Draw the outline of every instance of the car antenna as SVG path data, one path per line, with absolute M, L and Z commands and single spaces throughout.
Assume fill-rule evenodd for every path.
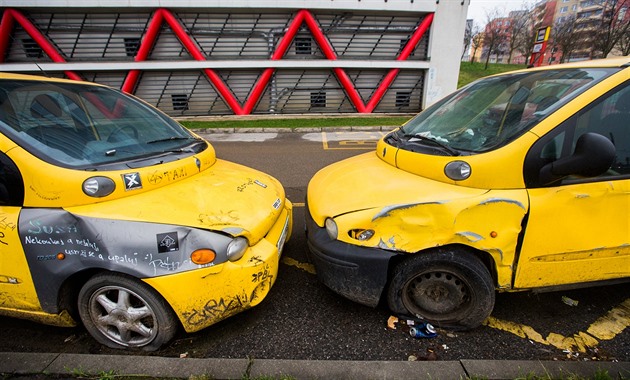
M 33 58 L 32 63 L 37 66 L 38 69 L 42 75 L 48 78 L 53 78 L 36 62 Z M 13 43 L 15 44 L 16 42 L 16 37 L 12 35 L 11 38 Z M 26 54 L 26 48 L 24 48 L 25 52 Z
M 33 61 L 33 62 L 37 67 L 42 75 L 48 78 L 52 78 L 51 77 L 37 62 Z

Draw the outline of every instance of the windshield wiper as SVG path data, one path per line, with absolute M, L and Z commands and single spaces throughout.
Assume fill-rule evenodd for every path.
M 199 139 L 194 138 L 190 137 L 186 137 L 172 136 L 171 137 L 160 139 L 158 139 L 146 142 L 146 144 L 151 144 L 163 142 L 181 140 L 201 140 Z
M 457 151 L 445 144 L 435 139 L 426 136 L 420 133 L 416 133 L 418 134 L 410 135 L 406 135 L 404 136 L 409 137 L 408 142 L 414 142 L 409 140 L 413 139 L 417 139 L 423 142 L 427 142 L 433 144 L 433 145 L 441 148 L 452 156 L 459 156 L 460 154 L 461 153 Z

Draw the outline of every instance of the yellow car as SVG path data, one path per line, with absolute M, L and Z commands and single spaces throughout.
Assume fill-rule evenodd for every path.
M 307 197 L 307 231 L 311 257 L 321 281 L 336 292 L 359 303 L 375 307 L 382 301 L 395 313 L 422 318 L 444 328 L 469 329 L 478 326 L 492 313 L 496 291 L 549 290 L 629 280 L 630 268 L 630 57 L 529 69 L 481 79 L 448 96 L 379 140 L 376 150 L 328 166 L 317 173 L 309 183 Z
M 155 350 L 167 343 L 182 326 L 186 332 L 197 331 L 261 302 L 276 279 L 281 251 L 291 233 L 292 208 L 280 183 L 269 175 L 216 158 L 214 148 L 153 107 L 113 89 L 100 85 L 32 76 L 0 74 L 0 314 L 29 319 L 52 325 L 74 326 L 79 320 L 96 340 L 108 347 Z

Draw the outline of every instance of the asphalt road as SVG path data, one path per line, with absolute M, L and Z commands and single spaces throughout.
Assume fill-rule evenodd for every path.
M 501 359 L 528 360 L 580 360 L 630 361 L 630 287 L 628 283 L 587 289 L 537 294 L 529 293 L 498 294 L 491 320 L 488 324 L 469 332 L 453 332 L 441 330 L 435 339 L 414 339 L 400 329 L 392 330 L 387 327 L 389 312 L 384 309 L 373 309 L 353 303 L 333 293 L 317 281 L 306 255 L 307 248 L 304 233 L 304 195 L 309 178 L 322 167 L 344 158 L 370 151 L 380 132 L 348 133 L 307 133 L 205 135 L 212 141 L 219 157 L 262 170 L 278 178 L 285 186 L 288 196 L 295 204 L 293 237 L 285 248 L 278 278 L 269 296 L 260 305 L 195 334 L 180 333 L 170 345 L 155 353 L 123 352 L 105 348 L 96 343 L 81 327 L 68 329 L 51 327 L 15 319 L 0 317 L 0 351 L 111 354 L 204 358 L 237 358 L 319 360 L 383 360 L 406 361 L 412 356 L 420 360 Z M 602 329 L 610 333 L 602 338 L 592 338 L 593 332 Z M 576 342 L 581 349 L 565 350 Z

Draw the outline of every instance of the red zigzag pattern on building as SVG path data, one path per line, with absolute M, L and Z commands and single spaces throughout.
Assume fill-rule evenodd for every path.
M 197 61 L 206 61 L 204 55 L 187 33 L 185 29 L 169 10 L 161 8 L 156 10 L 148 25 L 147 29 L 133 61 L 141 62 L 147 59 L 159 35 L 163 23 L 166 22 L 188 53 Z M 312 13 L 307 10 L 299 10 L 272 54 L 271 60 L 282 60 L 303 23 L 305 23 L 327 60 L 336 61 L 338 58 L 330 42 L 326 37 Z M 22 13 L 14 9 L 5 9 L 0 25 L 0 52 L 7 52 L 14 24 L 16 21 L 55 63 L 63 63 L 67 62 L 54 46 Z M 241 105 L 231 90 L 214 70 L 206 68 L 204 72 L 221 97 L 236 115 L 246 115 L 251 113 L 263 94 L 276 68 L 268 68 L 264 70 L 254 85 L 245 103 Z M 367 104 L 365 104 L 350 78 L 343 68 L 336 67 L 332 70 L 358 113 L 372 113 L 399 72 L 398 68 L 390 69 L 378 86 Z M 395 60 L 406 61 L 431 25 L 435 14 L 429 13 L 422 20 Z M 122 91 L 132 93 L 139 79 L 141 71 L 134 69 L 129 72 L 122 86 Z M 72 71 L 64 71 L 66 77 L 76 80 L 82 80 L 81 76 Z M 4 59 L 3 54 L 0 58 L 0 64 Z

